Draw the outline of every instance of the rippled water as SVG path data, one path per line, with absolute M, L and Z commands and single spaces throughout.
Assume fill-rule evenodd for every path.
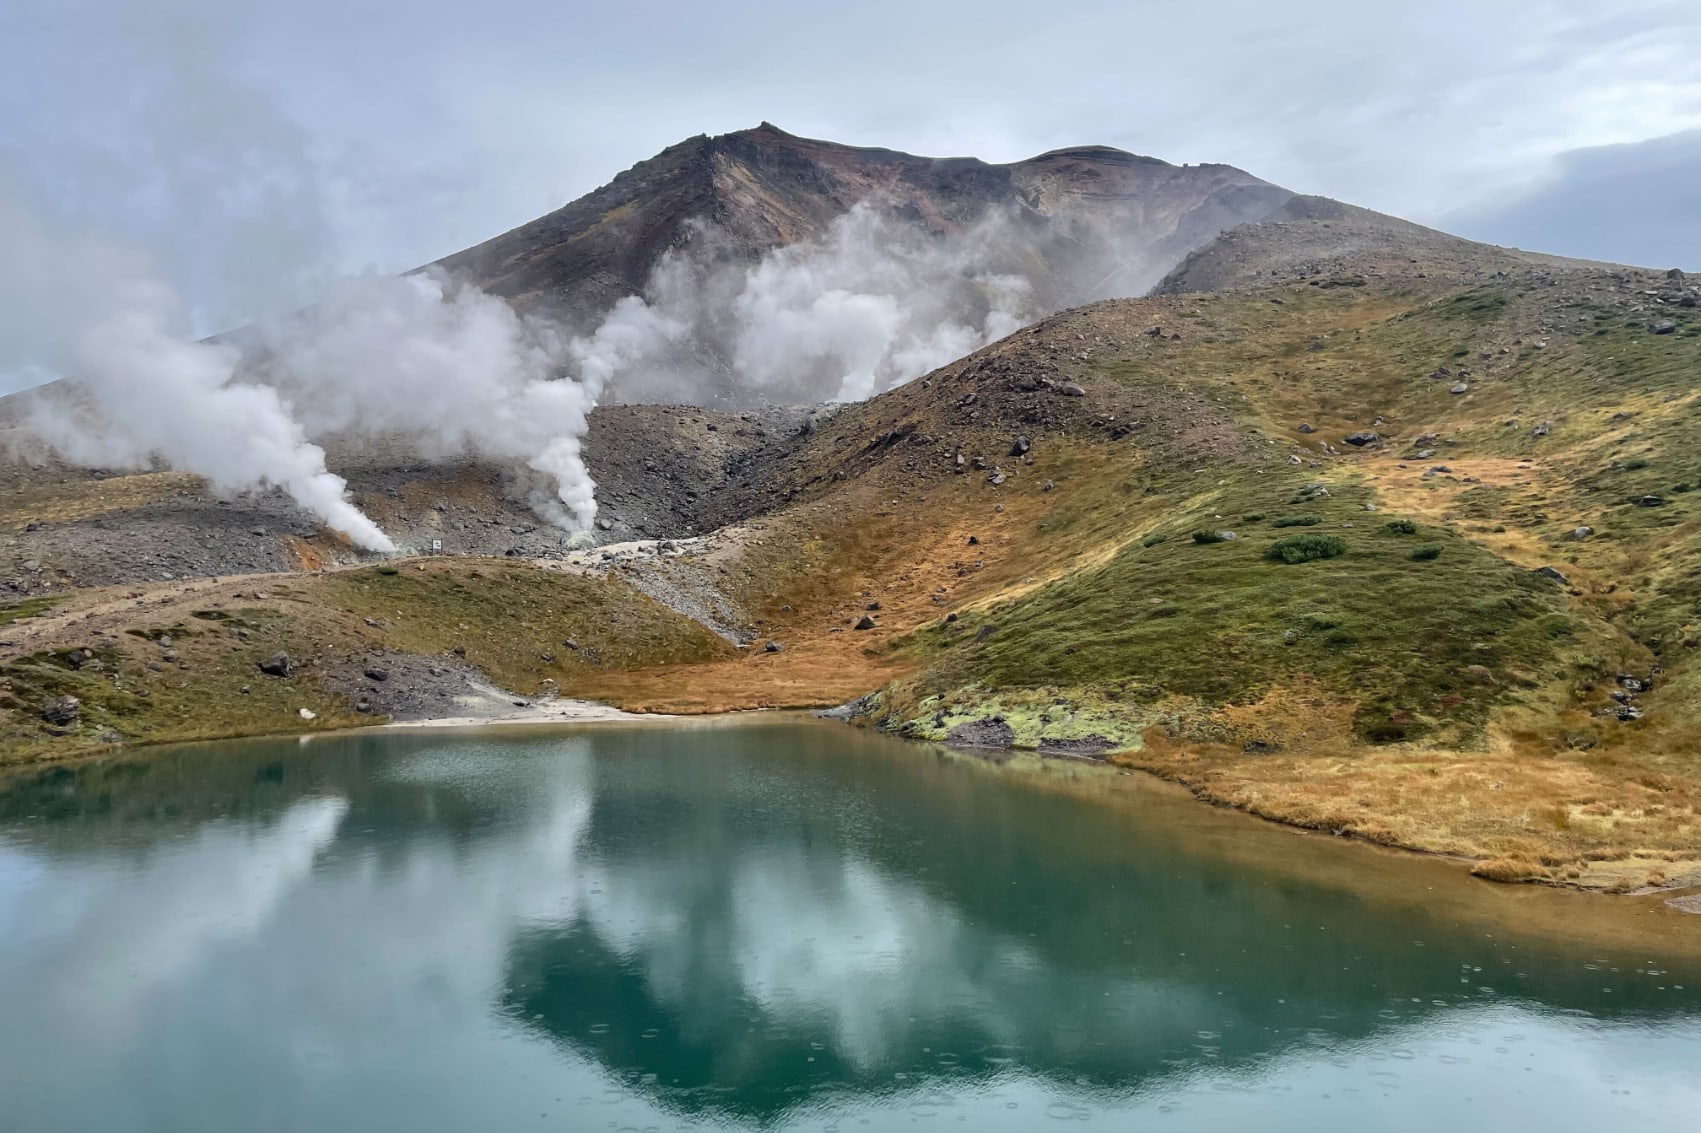
M 1701 1125 L 1701 922 L 1643 904 L 1487 887 L 1444 867 L 1263 827 L 1094 768 L 1005 769 L 812 721 L 491 735 L 381 735 L 187 749 L 0 778 L 0 1130 L 21 1130 L 967 1129 L 1030 1130 L 1067 1120 L 1098 1129 L 1266 1130 L 1687 1129 Z

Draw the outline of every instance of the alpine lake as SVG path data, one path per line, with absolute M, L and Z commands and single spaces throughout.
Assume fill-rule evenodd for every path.
M 1170 786 L 1100 765 L 1021 758 L 1000 763 L 805 718 L 781 717 L 553 728 L 378 732 L 123 752 L 103 761 L 22 769 L 0 776 L 0 1130 L 36 1131 L 841 1130 L 1253 1130 L 1677 1130 L 1701 1128 L 1701 923 L 1654 898 L 1610 897 L 1476 881 L 1461 866 L 1272 825 L 1200 804 Z

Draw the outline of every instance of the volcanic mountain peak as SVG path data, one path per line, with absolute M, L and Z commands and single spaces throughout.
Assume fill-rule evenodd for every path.
M 1141 294 L 1187 253 L 1231 226 L 1268 217 L 1294 194 L 1227 165 L 1178 166 L 1104 146 L 1070 147 L 1001 166 L 966 157 L 940 159 L 798 137 L 765 123 L 751 130 L 688 139 L 621 173 L 606 185 L 542 218 L 440 261 L 439 266 L 525 308 L 580 322 L 595 317 L 626 295 L 643 293 L 665 252 L 693 242 L 702 224 L 714 227 L 717 257 L 754 262 L 778 248 L 821 237 L 833 222 L 862 202 L 877 205 L 934 236 L 955 233 L 1003 209 L 1039 241 L 1042 306 L 1053 309 L 1114 294 Z

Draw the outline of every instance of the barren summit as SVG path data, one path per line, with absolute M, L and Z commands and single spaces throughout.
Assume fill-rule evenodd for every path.
M 841 706 L 857 722 L 931 740 L 1112 760 L 1175 778 L 1203 797 L 1320 830 L 1471 858 L 1485 876 L 1629 890 L 1700 880 L 1700 669 L 1701 465 L 1692 442 L 1701 400 L 1701 290 L 1683 273 L 1594 264 L 1484 246 L 1344 204 L 1295 195 L 1227 166 L 1181 167 L 1097 147 L 1063 150 L 1006 166 L 809 142 L 766 127 L 677 145 L 568 207 L 442 263 L 523 309 L 587 328 L 624 300 L 669 313 L 671 271 L 730 289 L 724 311 L 770 274 L 840 254 L 848 225 L 909 257 L 903 280 L 948 278 L 964 246 L 976 253 L 956 318 L 968 345 L 861 400 L 785 405 L 793 385 L 744 380 L 763 359 L 791 376 L 841 364 L 817 353 L 754 355 L 739 338 L 692 340 L 615 380 L 584 441 L 602 509 L 588 547 L 538 518 L 510 466 L 421 452 L 408 436 L 352 436 L 328 447 L 357 504 L 405 548 L 383 561 L 357 552 L 274 493 L 217 498 L 191 476 L 64 467 L 26 437 L 28 395 L 6 406 L 19 458 L 0 472 L 0 577 L 13 593 L 1 646 L 7 759 L 48 760 L 126 743 L 363 725 L 386 718 L 465 715 L 498 687 L 533 705 L 584 697 L 640 712 Z M 685 375 L 705 405 L 643 403 L 647 383 Z M 988 333 L 1016 295 L 1033 315 L 1010 333 Z

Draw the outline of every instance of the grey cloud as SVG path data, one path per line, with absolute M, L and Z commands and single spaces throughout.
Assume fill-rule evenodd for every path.
M 1462 213 L 1449 219 L 1452 229 L 1464 235 L 1496 243 L 1580 257 L 1660 268 L 1701 269 L 1701 129 L 1632 144 L 1584 149 L 1561 155 L 1554 178 L 1517 199 L 1490 208 Z

